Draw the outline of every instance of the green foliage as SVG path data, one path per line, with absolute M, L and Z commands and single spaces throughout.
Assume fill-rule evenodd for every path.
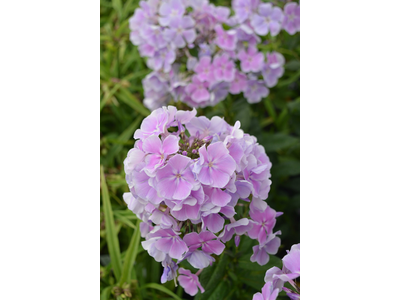
M 160 280 L 162 272 L 161 264 L 157 262 L 142 248 L 139 230 L 139 221 L 133 213 L 127 209 L 122 197 L 123 193 L 129 191 L 126 183 L 123 162 L 127 153 L 134 143 L 133 134 L 150 111 L 142 105 L 143 95 L 142 79 L 150 72 L 137 49 L 129 40 L 129 24 L 128 19 L 139 5 L 139 0 L 100 0 L 100 150 L 101 176 L 100 239 L 100 267 L 101 271 L 100 292 L 102 300 L 115 299 L 192 299 L 171 281 L 161 285 Z M 278 220 L 275 228 L 282 231 L 282 245 L 275 257 L 271 256 L 267 265 L 261 266 L 249 261 L 255 241 L 242 235 L 239 248 L 235 247 L 233 240 L 227 243 L 226 251 L 218 257 L 213 265 L 203 270 L 199 279 L 205 290 L 205 294 L 198 293 L 193 299 L 251 299 L 254 293 L 261 291 L 265 271 L 273 266 L 281 267 L 281 259 L 291 245 L 299 242 L 300 176 L 300 60 L 299 33 L 291 36 L 282 30 L 279 35 L 273 38 L 269 36 L 262 38 L 270 42 L 260 44 L 259 49 L 264 52 L 273 50 L 280 51 L 286 58 L 285 73 L 279 80 L 277 86 L 270 89 L 270 94 L 258 104 L 249 104 L 242 95 L 231 95 L 214 107 L 198 109 L 198 115 L 224 117 L 227 122 L 233 125 L 235 121 L 239 120 L 244 131 L 257 137 L 258 142 L 264 147 L 273 165 L 271 171 L 273 184 L 267 201 L 275 210 L 285 212 Z M 231 1 L 227 0 L 211 1 L 216 5 L 230 6 Z M 181 267 L 195 271 L 188 263 L 184 262 Z M 283 293 L 278 299 L 288 299 Z M 239 208 L 238 213 L 245 213 L 245 209 Z M 184 105 L 179 109 L 185 109 Z

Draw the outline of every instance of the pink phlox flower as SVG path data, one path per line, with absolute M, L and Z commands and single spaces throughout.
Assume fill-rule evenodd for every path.
M 250 238 L 258 240 L 261 245 L 263 245 L 266 243 L 268 235 L 272 234 L 272 231 L 276 223 L 276 211 L 267 205 L 267 208 L 263 211 L 254 210 L 250 209 L 250 217 L 253 222 L 253 227 L 248 233 Z
M 251 262 L 256 262 L 260 265 L 265 265 L 269 260 L 269 254 L 274 255 L 276 254 L 279 248 L 281 242 L 279 237 L 276 237 L 276 235 L 281 234 L 281 230 L 277 232 L 268 236 L 264 245 L 257 245 L 253 247 L 253 254 L 250 258 Z
M 248 47 L 247 51 L 243 49 L 238 53 L 238 57 L 241 63 L 240 62 L 241 70 L 244 72 L 257 72 L 262 70 L 264 63 L 264 56 L 262 52 L 258 52 L 256 48 L 254 47 Z
M 278 7 L 273 7 L 272 3 L 264 3 L 259 6 L 257 14 L 252 15 L 251 20 L 251 24 L 255 32 L 259 35 L 266 35 L 269 31 L 272 36 L 276 36 L 279 32 L 281 28 L 281 24 L 284 18 L 282 10 Z
M 214 30 L 215 28 L 216 35 L 215 44 L 221 48 L 221 49 L 231 51 L 235 50 L 236 45 L 237 41 L 236 31 L 234 30 L 230 30 L 226 31 L 222 28 L 221 24 L 216 24 Z
M 162 142 L 157 135 L 153 135 L 143 140 L 143 149 L 147 154 L 145 160 L 147 165 L 143 169 L 149 176 L 153 177 L 155 176 L 154 172 L 163 165 L 169 155 L 176 153 L 179 149 L 179 139 L 175 136 L 171 135 L 167 136 Z
M 235 66 L 227 54 L 221 54 L 223 55 L 216 56 L 213 61 L 214 76 L 217 81 L 223 81 L 230 82 L 234 80 L 235 76 Z
M 200 289 L 201 293 L 204 293 L 204 289 L 201 285 L 200 283 L 197 275 L 193 274 L 188 270 L 181 268 L 178 269 L 180 275 L 178 277 L 179 284 L 184 288 L 185 292 L 192 296 L 196 295 L 198 293 L 198 289 Z
M 247 158 L 248 162 L 247 166 L 243 171 L 244 179 L 251 183 L 253 187 L 252 192 L 253 196 L 261 198 L 266 199 L 268 195 L 270 184 L 271 184 L 269 179 L 270 175 L 270 164 L 266 163 L 259 163 L 256 157 L 251 153 Z
M 276 300 L 278 296 L 280 290 L 276 288 L 274 290 L 272 283 L 268 282 L 263 286 L 262 291 L 262 293 L 259 293 L 259 292 L 255 294 L 254 295 L 252 300 Z
M 160 13 L 159 21 L 162 26 L 166 26 L 170 25 L 170 23 L 177 19 L 181 19 L 183 15 L 185 12 L 185 5 L 183 1 L 179 0 L 168 0 L 166 1 L 162 1 L 162 3 L 160 7 L 159 8 L 159 15 Z
M 163 201 L 163 199 L 159 197 L 158 198 L 157 192 L 152 181 L 152 178 L 144 171 L 140 171 L 134 170 L 132 173 L 132 187 L 130 187 L 130 189 L 132 193 L 136 193 L 139 197 L 147 201 L 150 201 L 152 204 L 157 205 Z M 145 163 L 141 164 L 140 165 L 144 167 Z
M 253 223 L 248 219 L 247 218 L 243 218 L 241 219 L 236 221 L 230 224 L 226 225 L 225 226 L 224 230 L 219 236 L 222 242 L 226 243 L 228 241 L 233 237 L 233 234 L 236 234 L 238 236 L 242 235 L 246 233 L 253 227 Z
M 152 135 L 158 135 L 165 132 L 166 130 L 166 126 L 168 122 L 169 118 L 168 112 L 166 112 L 163 108 L 159 108 L 151 112 L 151 114 L 144 119 L 139 129 L 136 130 L 134 136 L 135 139 L 144 139 Z
M 177 259 L 181 259 L 188 250 L 189 250 L 185 243 L 179 235 L 180 233 L 175 232 L 173 229 L 160 229 L 152 233 L 149 233 L 148 238 L 156 238 L 155 246 L 158 250 L 163 252 L 173 258 Z
M 186 86 L 185 90 L 188 95 L 190 95 L 191 99 L 196 103 L 200 104 L 210 99 L 210 94 L 208 90 L 209 82 L 205 81 L 201 81 L 198 76 L 199 75 L 196 75 L 192 77 L 192 82 Z
M 238 94 L 246 89 L 247 85 L 247 76 L 239 71 L 237 70 L 235 70 L 235 76 L 233 81 L 231 84 L 229 92 L 232 94 Z
M 176 231 L 177 231 L 181 230 L 176 220 L 171 216 L 169 212 L 169 208 L 168 208 L 164 211 L 157 209 L 154 210 L 149 218 L 154 224 L 158 225 L 163 229 L 167 229 L 171 228 Z
M 269 94 L 269 90 L 265 85 L 264 81 L 255 79 L 254 79 L 247 81 L 247 86 L 245 92 L 244 90 L 244 95 L 248 102 L 251 103 L 256 103 L 260 102 L 262 98 L 267 97 Z
M 165 200 L 168 206 L 172 208 L 170 214 L 180 221 L 185 221 L 189 219 L 193 222 L 200 219 L 200 209 L 205 197 L 204 192 L 201 186 L 196 190 L 192 190 L 190 195 L 186 199 L 182 201 L 175 201 L 171 200 L 172 204 L 167 200 Z
M 248 19 L 258 6 L 260 1 L 258 0 L 233 0 L 232 3 L 233 10 L 235 11 L 235 16 L 237 19 L 239 23 L 241 23 Z
M 297 3 L 293 2 L 292 2 L 285 4 L 284 11 L 284 18 L 282 26 L 290 35 L 292 35 L 299 31 L 300 31 L 300 7 Z
M 190 233 L 185 235 L 183 239 L 186 244 L 189 248 L 189 251 L 193 251 L 201 247 L 202 250 L 206 253 L 220 255 L 225 248 L 225 246 L 222 242 L 218 240 L 216 235 L 208 231 L 204 231 L 199 234 L 195 232 Z
M 183 48 L 187 44 L 193 43 L 196 37 L 196 32 L 194 28 L 195 23 L 193 19 L 187 15 L 182 18 L 177 18 L 172 20 L 169 24 L 170 28 L 165 29 L 163 33 L 166 40 L 171 41 L 174 46 L 178 48 Z
M 215 81 L 214 70 L 214 66 L 211 62 L 211 57 L 209 56 L 204 56 L 202 57 L 201 57 L 198 63 L 194 68 L 194 70 L 197 74 L 197 77 L 199 81 L 203 82 L 205 81 L 211 84 Z
M 165 259 L 162 261 L 162 265 L 164 268 L 163 275 L 162 273 L 161 279 L 161 283 L 164 283 L 171 280 L 174 280 L 177 276 L 178 265 L 173 261 L 169 255 L 167 255 Z
M 228 183 L 230 178 L 232 174 L 236 168 L 236 163 L 233 158 L 229 154 L 229 152 L 225 145 L 221 142 L 217 142 L 213 144 L 211 144 L 206 148 L 204 144 L 199 150 L 200 159 L 194 164 L 198 166 L 196 171 L 198 180 L 203 184 L 213 187 L 223 188 Z
M 292 245 L 290 251 L 287 251 L 287 255 L 286 255 L 282 258 L 283 266 L 283 271 L 287 274 L 292 274 L 292 276 L 297 276 L 293 278 L 290 279 L 292 279 L 296 278 L 300 276 L 300 243 L 298 244 Z
M 273 52 L 269 53 L 269 52 L 266 54 L 267 58 L 267 62 L 264 66 L 262 72 L 264 80 L 268 87 L 272 87 L 276 85 L 278 81 L 278 77 L 279 78 L 284 74 L 284 70 L 283 66 L 285 62 L 283 55 L 277 52 Z
M 186 124 L 186 127 L 189 132 L 191 136 L 198 136 L 198 138 L 203 139 L 207 137 L 212 135 L 221 133 L 226 131 L 228 125 L 225 120 L 219 117 L 215 116 L 211 118 L 211 120 L 203 116 L 198 117 L 191 118 L 191 121 Z
M 163 167 L 159 169 L 156 175 L 157 181 L 157 189 L 159 193 L 159 197 L 169 199 L 182 200 L 188 197 L 195 184 L 195 180 L 193 174 L 191 170 L 188 166 L 191 161 L 191 158 L 178 154 L 169 159 L 168 163 Z
M 162 27 L 155 25 L 151 25 L 141 24 L 140 27 L 140 35 L 145 42 L 152 46 L 156 49 L 161 49 L 167 46 L 167 40 L 164 38 L 163 29 Z
M 123 194 L 123 198 L 124 202 L 128 205 L 128 209 L 132 211 L 132 212 L 136 214 L 140 214 L 144 212 L 147 202 L 142 199 L 139 197 L 134 197 L 131 192 L 129 192 Z
M 149 67 L 149 68 L 153 69 L 157 71 L 162 70 L 165 72 L 169 72 L 171 69 L 172 64 L 175 60 L 176 56 L 175 50 L 169 47 L 165 47 L 156 51 L 152 57 L 148 59 L 147 63 Z

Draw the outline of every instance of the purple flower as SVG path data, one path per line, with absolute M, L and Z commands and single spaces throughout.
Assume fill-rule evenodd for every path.
M 246 89 L 247 85 L 247 79 L 246 75 L 237 70 L 235 70 L 235 76 L 233 82 L 231 83 L 229 92 L 232 94 L 238 94 Z
M 198 54 L 199 58 L 203 57 L 204 56 L 209 56 L 211 57 L 215 49 L 212 49 L 215 47 L 211 47 L 214 45 L 208 45 L 207 43 L 203 43 L 199 45 L 199 50 Z
M 243 22 L 249 17 L 259 4 L 260 0 L 233 0 L 232 5 L 234 10 L 236 14 L 235 16 L 240 24 Z
M 284 11 L 284 18 L 282 26 L 287 32 L 291 35 L 295 34 L 298 31 L 300 31 L 300 7 L 297 3 L 293 2 L 292 2 L 285 4 Z
M 139 197 L 148 201 L 149 201 L 155 205 L 158 205 L 163 199 L 158 197 L 156 189 L 154 189 L 154 187 L 150 185 L 150 182 L 152 182 L 152 178 L 144 171 L 140 171 L 134 170 L 132 173 L 132 182 L 131 193 L 135 192 Z M 144 163 L 140 165 L 144 167 Z
M 287 255 L 282 258 L 283 264 L 283 271 L 287 274 L 292 274 L 296 277 L 292 278 L 293 279 L 297 277 L 300 276 L 300 243 L 298 244 L 292 245 L 291 250 L 287 252 L 289 253 Z
M 282 233 L 279 231 L 277 232 L 269 235 L 264 245 L 257 245 L 253 247 L 253 254 L 250 259 L 252 262 L 256 262 L 260 265 L 265 265 L 269 260 L 269 254 L 273 254 L 272 255 L 276 254 L 279 248 L 281 242 L 279 237 L 275 236 Z
M 188 84 L 185 89 L 186 93 L 191 96 L 191 98 L 194 102 L 199 103 L 209 100 L 210 96 L 210 94 L 207 88 L 208 88 L 209 84 L 208 82 L 203 82 L 199 79 L 197 75 L 196 75 L 192 77 L 192 83 Z
M 231 196 L 227 193 L 219 188 L 204 186 L 204 191 L 205 193 L 208 197 L 211 202 L 212 203 L 217 206 L 224 207 L 230 202 L 231 198 Z
M 188 166 L 191 160 L 190 158 L 178 154 L 170 158 L 168 162 L 164 167 L 159 169 L 156 175 L 157 181 L 158 181 L 157 186 L 158 192 L 159 190 L 160 197 L 170 199 L 182 200 L 188 197 L 195 183 L 195 180 L 192 172 Z
M 284 66 L 285 60 L 283 56 L 283 55 L 277 52 L 273 52 L 269 53 L 269 52 L 266 54 L 267 58 L 267 62 L 264 66 L 263 70 L 262 71 L 263 77 L 265 82 L 268 87 L 272 87 L 276 85 L 279 78 L 283 75 L 284 71 L 283 64 Z
M 225 146 L 222 142 L 218 142 L 209 145 L 206 149 L 205 145 L 199 149 L 200 158 L 197 163 L 198 180 L 203 184 L 209 185 L 212 187 L 216 187 L 223 188 L 229 181 L 230 177 L 236 168 L 236 164 L 233 158 L 229 154 L 229 152 Z
M 178 265 L 173 261 L 172 261 L 171 257 L 167 255 L 165 259 L 165 260 L 162 261 L 162 265 L 164 268 L 163 275 L 162 273 L 161 279 L 161 283 L 164 283 L 171 280 L 175 279 L 177 276 Z
M 167 42 L 164 37 L 163 35 L 163 31 L 161 27 L 156 25 L 147 25 L 143 24 L 140 28 L 140 35 L 144 41 L 152 46 L 156 49 L 160 49 L 165 47 L 167 46 Z
M 214 76 L 217 81 L 223 81 L 230 82 L 234 80 L 235 74 L 235 67 L 233 61 L 230 60 L 228 55 L 226 54 L 222 54 L 224 55 L 217 56 L 215 57 L 213 62 L 214 72 Z
M 260 80 L 249 80 L 247 83 L 247 87 L 244 93 L 245 98 L 247 99 L 249 103 L 256 103 L 260 102 L 262 98 L 267 97 L 269 93 L 269 89 L 265 86 L 264 82 Z
M 206 253 L 220 255 L 226 246 L 218 240 L 216 240 L 217 238 L 214 234 L 208 231 L 206 231 L 199 234 L 195 232 L 192 232 L 184 236 L 183 240 L 189 248 L 189 252 L 197 249 L 202 246 L 202 250 Z
M 249 219 L 244 218 L 225 226 L 224 232 L 222 232 L 220 236 L 222 241 L 224 242 L 224 243 L 228 241 L 232 238 L 234 233 L 239 236 L 244 234 L 250 230 L 254 224 L 249 221 Z
M 148 174 L 153 174 L 155 170 L 159 167 L 164 163 L 168 156 L 168 155 L 176 153 L 179 149 L 179 139 L 172 135 L 167 136 L 162 142 L 157 135 L 153 135 L 143 140 L 143 150 L 149 153 L 146 157 L 146 165 L 144 169 L 146 171 L 148 171 Z
M 251 18 L 251 24 L 255 32 L 259 35 L 266 35 L 269 31 L 271 34 L 271 36 L 276 36 L 279 32 L 281 28 L 281 24 L 283 20 L 283 15 L 282 10 L 278 7 L 273 7 L 271 3 L 264 3 L 259 6 L 258 10 L 258 14 L 254 14 Z
M 243 171 L 244 179 L 251 183 L 253 187 L 252 192 L 254 196 L 259 198 L 266 199 L 268 195 L 269 189 L 271 183 L 269 179 L 271 175 L 270 170 L 272 165 L 267 157 L 264 152 L 265 158 L 262 154 L 261 157 L 262 159 L 266 159 L 265 161 L 261 161 L 253 154 L 256 154 L 254 150 L 253 153 L 248 155 L 247 160 L 247 166 Z M 257 148 L 253 149 L 256 150 Z
M 273 289 L 272 283 L 268 282 L 263 286 L 262 290 L 262 294 L 258 292 L 259 293 L 254 294 L 253 299 L 254 300 L 276 300 L 279 293 L 279 289 Z
M 164 30 L 164 38 L 171 41 L 174 46 L 178 48 L 182 48 L 185 47 L 186 43 L 189 44 L 193 43 L 196 37 L 196 33 L 193 27 L 195 24 L 194 20 L 188 16 L 184 16 L 186 17 L 171 20 L 170 25 L 169 23 L 170 28 Z
M 196 295 L 198 293 L 198 289 L 200 289 L 201 293 L 204 293 L 204 288 L 202 287 L 196 274 L 193 274 L 188 270 L 181 268 L 179 268 L 179 273 L 182 274 L 178 276 L 178 280 L 180 285 L 184 288 L 185 292 L 192 296 Z
M 143 139 L 148 137 L 154 134 L 158 135 L 165 132 L 169 117 L 168 113 L 162 108 L 160 108 L 153 111 L 152 112 L 149 116 L 144 119 L 139 129 L 136 130 L 134 136 L 135 139 Z
M 237 31 L 233 30 L 224 31 L 221 25 L 217 24 L 215 27 L 216 37 L 215 41 L 216 45 L 220 47 L 221 49 L 231 51 L 235 50 L 237 39 L 236 32 Z
M 240 66 L 243 72 L 257 72 L 261 70 L 264 64 L 264 56 L 262 52 L 258 52 L 256 48 L 254 47 L 250 47 L 247 49 L 247 53 L 244 49 L 238 53 L 238 57 L 241 62 Z
M 276 222 L 276 211 L 268 206 L 264 211 L 259 211 L 250 209 L 250 216 L 253 221 L 253 225 L 252 229 L 248 233 L 250 238 L 258 240 L 261 245 L 264 245 L 267 239 L 267 235 L 271 234 Z
M 199 269 L 203 269 L 207 267 L 212 264 L 215 260 L 211 255 L 201 250 L 195 250 L 193 251 L 189 251 L 187 255 L 185 257 L 190 264 L 195 268 Z
M 184 3 L 180 0 L 171 0 L 167 1 L 163 1 L 160 7 L 159 8 L 159 15 L 160 13 L 159 21 L 162 26 L 166 26 L 170 25 L 170 23 L 177 19 L 180 19 L 183 15 L 185 11 L 185 7 Z
M 174 50 L 167 47 L 165 47 L 155 52 L 153 57 L 149 58 L 147 62 L 149 67 L 157 71 L 159 70 L 163 70 L 164 72 L 168 72 L 171 70 L 171 66 L 173 62 L 174 62 L 176 57 L 175 52 Z
M 207 82 L 212 83 L 215 81 L 214 72 L 214 67 L 211 63 L 211 57 L 207 56 L 203 56 L 195 67 L 194 70 L 197 74 L 197 78 L 202 82 L 206 81 Z
M 189 219 L 193 221 L 194 220 L 198 220 L 200 217 L 200 207 L 204 201 L 204 192 L 202 186 L 197 190 L 192 190 L 190 195 L 186 199 L 182 201 L 171 201 L 175 205 L 171 205 L 167 199 L 166 202 L 169 207 L 172 207 L 171 214 L 173 216 L 180 221 L 185 221 Z
M 211 120 L 203 116 L 199 116 L 201 117 L 194 117 L 186 126 L 187 129 L 192 136 L 198 136 L 200 140 L 201 139 L 205 138 L 211 135 L 217 134 L 222 132 L 226 129 L 227 123 L 221 118 L 217 116 L 212 117 Z
M 185 243 L 179 236 L 176 232 L 171 229 L 159 229 L 158 231 L 149 234 L 149 238 L 157 238 L 157 241 L 155 242 L 155 246 L 158 250 L 163 252 L 163 253 L 167 254 L 172 258 L 181 259 L 185 253 L 189 250 Z

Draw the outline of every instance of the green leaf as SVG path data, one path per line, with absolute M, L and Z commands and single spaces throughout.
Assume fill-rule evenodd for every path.
M 163 286 L 159 284 L 153 283 L 149 283 L 151 284 L 147 284 L 140 289 L 156 289 L 161 291 L 169 295 L 175 299 L 178 300 L 183 300 L 174 293 L 170 290 Z
M 100 300 L 109 300 L 110 298 L 112 286 L 107 286 L 109 287 L 104 288 L 102 292 L 101 293 Z
M 227 299 L 226 297 L 228 294 L 230 290 L 230 288 L 228 282 L 225 280 L 221 280 L 223 281 L 219 281 L 219 283 L 216 289 L 214 290 L 213 291 L 211 295 L 209 295 L 207 299 L 210 300 L 220 300 Z
M 116 218 L 116 219 L 130 227 L 134 229 L 136 229 L 136 226 L 127 218 L 119 213 L 115 211 L 114 210 L 114 215 Z
M 300 173 L 300 161 L 296 160 L 290 160 L 288 161 L 280 162 L 273 167 L 274 169 L 273 173 L 272 173 L 274 177 L 279 177 L 292 176 L 299 175 Z
M 138 252 L 140 240 L 140 234 L 139 225 L 141 221 L 140 219 L 137 219 L 135 232 L 131 239 L 130 243 L 125 255 L 125 260 L 123 266 L 122 273 L 119 284 L 122 287 L 123 284 L 129 280 L 128 278 L 131 271 L 133 265 L 136 259 Z
M 295 137 L 282 133 L 277 133 L 275 134 L 265 134 L 261 137 L 260 142 L 264 147 L 267 153 L 274 151 L 281 150 L 289 147 L 299 142 L 299 139 Z
M 120 88 L 116 95 L 117 95 L 117 98 L 121 100 L 139 113 L 146 117 L 150 114 L 150 111 L 146 108 L 143 105 L 130 91 L 124 88 Z
M 138 127 L 143 118 L 139 117 L 134 121 L 131 124 L 125 131 L 121 133 L 121 134 L 118 138 L 119 143 L 112 146 L 107 154 L 107 162 L 110 163 L 114 158 L 114 156 L 121 152 L 122 148 L 123 148 L 123 144 L 133 137 L 133 134 Z
M 228 262 L 228 257 L 224 254 L 222 254 L 219 260 L 216 264 L 216 266 L 212 273 L 210 275 L 204 272 L 207 268 L 204 270 L 200 277 L 201 277 L 200 281 L 205 291 L 203 294 L 197 294 L 195 298 L 195 300 L 207 300 L 212 295 L 214 291 L 217 287 L 225 273 Z
M 121 270 L 122 268 L 121 263 L 121 259 L 119 243 L 114 221 L 112 209 L 109 196 L 106 180 L 105 179 L 103 166 L 101 166 L 101 190 L 102 194 L 103 208 L 105 220 L 105 225 L 107 245 L 109 253 L 110 253 L 111 263 L 115 276 L 118 281 L 121 276 Z

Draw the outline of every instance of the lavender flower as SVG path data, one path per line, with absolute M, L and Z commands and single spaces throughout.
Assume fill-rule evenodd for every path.
M 266 54 L 267 58 L 267 62 L 264 66 L 262 70 L 263 77 L 265 82 L 268 87 L 272 87 L 276 85 L 278 81 L 278 77 L 279 78 L 283 75 L 284 71 L 283 64 L 284 66 L 285 60 L 282 54 L 275 52 L 268 53 Z
M 130 191 L 122 196 L 130 209 L 143 221 L 140 226 L 141 234 L 145 239 L 142 243 L 143 247 L 156 261 L 161 262 L 164 268 L 161 281 L 175 280 L 179 263 L 186 259 L 194 268 L 201 269 L 206 268 L 215 261 L 214 255 L 219 255 L 225 250 L 225 243 L 233 238 L 237 247 L 243 234 L 260 242 L 253 249 L 254 253 L 250 260 L 263 264 L 267 262 L 270 254 L 275 254 L 280 244 L 280 240 L 277 236 L 280 232 L 272 233 L 278 214 L 263 201 L 268 196 L 271 164 L 264 150 L 257 142 L 255 138 L 243 132 L 238 121 L 232 127 L 222 118 L 214 116 L 211 120 L 203 116 L 196 118 L 196 111 L 179 111 L 173 106 L 158 108 L 144 119 L 140 127 L 133 136 L 138 139 L 124 161 L 126 178 Z M 185 271 L 177 278 L 185 291 L 193 295 L 198 292 L 199 285 L 197 276 Z M 240 199 L 249 203 L 250 211 L 249 218 L 237 217 L 236 207 Z M 297 269 L 293 267 L 291 256 L 287 256 L 288 276 L 294 276 Z M 148 82 L 162 82 L 154 74 L 147 78 Z M 207 83 L 198 81 L 197 85 Z
M 183 274 L 178 276 L 178 280 L 181 286 L 184 288 L 185 292 L 192 296 L 196 295 L 198 291 L 199 288 L 202 294 L 203 293 L 205 292 L 204 288 L 202 287 L 196 274 L 193 274 L 188 270 L 181 268 L 180 268 L 178 273 Z
M 251 103 L 256 103 L 260 102 L 262 98 L 266 97 L 269 93 L 269 89 L 264 85 L 262 81 L 258 80 L 249 80 L 247 83 L 247 87 L 245 91 L 244 90 L 244 95 L 250 104 Z
M 263 66 L 264 62 L 264 57 L 263 53 L 257 51 L 257 49 L 253 47 L 249 47 L 247 51 L 243 50 L 242 50 L 238 53 L 238 57 L 240 60 L 241 64 L 241 68 L 243 72 L 257 72 L 261 70 Z
M 251 18 L 251 24 L 255 32 L 259 35 L 266 35 L 269 31 L 271 34 L 271 36 L 276 36 L 279 32 L 281 28 L 281 24 L 284 17 L 282 11 L 279 7 L 273 7 L 271 3 L 264 3 L 259 6 L 258 10 L 258 14 L 254 14 Z
M 277 53 L 267 53 L 267 62 L 265 62 L 263 53 L 258 51 L 258 46 L 262 41 L 260 37 L 269 33 L 275 37 L 283 27 L 291 34 L 299 30 L 299 6 L 295 3 L 286 3 L 285 12 L 269 3 L 263 3 L 258 0 L 233 0 L 232 5 L 235 14 L 231 17 L 229 8 L 212 4 L 207 0 L 142 0 L 129 21 L 131 31 L 130 38 L 133 44 L 137 46 L 141 56 L 147 57 L 147 66 L 155 71 L 143 80 L 145 98 L 143 104 L 150 109 L 154 110 L 171 102 L 183 102 L 192 107 L 200 107 L 213 106 L 227 97 L 229 93 L 236 94 L 243 92 L 249 103 L 257 103 L 270 92 L 267 87 L 274 87 L 284 72 L 284 57 Z M 259 82 L 261 72 L 265 82 Z M 276 65 L 272 60 L 279 60 L 280 66 Z M 235 66 L 240 63 L 241 73 Z M 275 42 L 267 40 L 268 43 Z
M 300 31 L 300 7 L 297 3 L 293 2 L 292 2 L 285 4 L 284 11 L 284 17 L 282 26 L 288 33 L 292 35 L 296 33 L 298 31 Z
M 186 16 L 185 17 L 172 19 L 169 24 L 169 28 L 164 30 L 164 38 L 167 40 L 172 41 L 172 45 L 178 48 L 183 48 L 187 44 L 193 43 L 196 37 L 196 33 L 193 27 L 195 24 L 194 20 L 190 17 Z
M 159 9 L 159 13 L 161 17 L 159 17 L 159 21 L 162 26 L 166 26 L 172 24 L 170 23 L 174 21 L 181 18 L 183 15 L 185 11 L 185 6 L 182 0 L 168 0 L 166 1 L 162 1 L 162 3 Z

